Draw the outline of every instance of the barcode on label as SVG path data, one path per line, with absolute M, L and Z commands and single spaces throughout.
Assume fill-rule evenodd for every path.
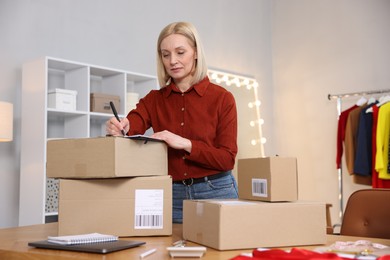
M 263 197 L 267 197 L 267 180 L 265 179 L 252 179 L 252 196 Z
M 135 228 L 137 229 L 162 228 L 163 226 L 163 215 L 136 215 L 135 218 Z
M 164 189 L 136 189 L 135 192 L 135 201 L 134 224 L 134 229 L 163 229 L 164 202 Z

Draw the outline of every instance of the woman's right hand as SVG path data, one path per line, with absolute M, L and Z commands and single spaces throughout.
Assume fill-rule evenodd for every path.
M 118 136 L 123 136 L 122 131 L 122 130 L 126 133 L 128 132 L 130 128 L 130 124 L 127 118 L 126 117 L 121 120 L 120 123 L 115 117 L 111 117 L 106 123 L 106 133 L 107 135 Z

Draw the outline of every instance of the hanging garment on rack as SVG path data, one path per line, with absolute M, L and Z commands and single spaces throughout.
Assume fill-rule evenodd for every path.
M 338 122 L 337 135 L 337 145 L 336 164 L 336 168 L 339 169 L 341 168 L 341 164 L 343 152 L 343 143 L 345 139 L 345 130 L 348 117 L 349 113 L 353 110 L 359 107 L 360 106 L 354 105 L 353 106 L 344 111 L 340 113 Z
M 345 133 L 345 142 L 344 140 L 345 148 L 345 157 L 347 169 L 350 175 L 354 175 L 354 168 L 355 154 L 357 143 L 357 128 L 358 130 L 360 112 L 367 107 L 367 105 L 363 105 L 354 109 L 349 113 L 346 126 Z
M 387 173 L 390 174 L 390 134 L 389 137 L 389 143 L 388 150 L 389 148 L 388 156 L 388 160 Z
M 371 176 L 373 160 L 372 159 L 373 155 L 372 154 L 372 135 L 373 117 L 373 113 L 366 113 L 366 110 L 375 104 L 370 104 L 364 109 L 360 112 L 359 119 L 359 123 L 357 133 L 357 139 L 356 154 L 354 164 L 354 174 L 364 176 Z
M 389 160 L 388 156 L 389 150 L 389 146 L 390 124 L 390 103 L 386 103 L 379 107 L 378 117 L 376 138 L 376 142 L 377 150 L 376 152 L 375 167 L 378 172 L 380 179 L 390 180 L 390 175 L 387 171 Z
M 347 113 L 341 111 L 343 98 L 359 96 L 360 95 L 370 95 L 386 93 L 390 93 L 390 89 L 383 90 L 377 90 L 360 92 L 340 94 L 336 95 L 328 94 L 328 100 L 337 99 L 337 105 L 338 119 L 337 144 L 336 166 L 337 166 L 339 183 L 338 196 L 340 204 L 339 211 L 339 215 L 342 219 L 343 215 L 343 211 L 344 207 L 343 203 L 344 199 L 343 192 L 343 170 L 341 166 L 341 159 L 343 152 L 343 148 L 342 143 L 344 140 L 345 135 L 341 135 L 342 132 L 340 128 L 340 124 L 343 128 L 343 132 L 345 133 L 345 127 L 346 127 L 345 123 L 348 117 L 349 110 Z M 382 179 L 378 179 L 378 185 L 381 185 Z M 375 173 L 375 163 L 373 163 L 373 173 Z M 343 121 L 343 113 L 346 114 Z M 373 150 L 373 156 L 377 153 Z M 375 162 L 375 156 L 372 161 Z M 372 132 L 376 134 L 376 130 Z M 376 139 L 372 139 L 375 140 L 376 145 Z M 375 126 L 376 128 L 376 123 Z
M 380 179 L 378 173 L 375 168 L 376 150 L 376 141 L 377 123 L 379 108 L 377 105 L 373 105 L 375 106 L 372 106 L 373 121 L 372 130 L 372 163 L 373 161 L 372 168 L 372 188 L 390 188 L 390 180 L 386 180 Z

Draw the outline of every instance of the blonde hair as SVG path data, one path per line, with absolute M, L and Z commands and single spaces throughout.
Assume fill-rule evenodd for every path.
M 177 22 L 167 25 L 160 33 L 157 43 L 157 74 L 160 87 L 164 87 L 170 82 L 171 78 L 166 71 L 162 61 L 162 56 L 160 46 L 162 41 L 168 36 L 174 34 L 179 34 L 184 36 L 188 39 L 190 43 L 195 49 L 197 54 L 197 58 L 195 66 L 195 70 L 193 78 L 193 82 L 191 82 L 191 85 L 195 84 L 202 80 L 207 74 L 207 67 L 204 55 L 203 47 L 200 38 L 196 29 L 191 23 L 185 22 Z

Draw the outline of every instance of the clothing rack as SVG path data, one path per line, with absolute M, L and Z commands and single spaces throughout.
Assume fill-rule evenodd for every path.
M 358 92 L 339 94 L 328 94 L 328 99 L 331 100 L 336 99 L 337 101 L 337 120 L 339 120 L 339 117 L 342 111 L 342 99 L 351 97 L 355 97 L 369 95 L 379 94 L 386 93 L 390 93 L 390 89 L 386 89 L 382 90 L 376 90 L 370 91 Z M 339 207 L 340 205 L 339 216 L 342 221 L 343 215 L 343 209 L 344 205 L 343 198 L 343 181 L 342 170 L 341 166 L 338 170 L 339 193 Z

